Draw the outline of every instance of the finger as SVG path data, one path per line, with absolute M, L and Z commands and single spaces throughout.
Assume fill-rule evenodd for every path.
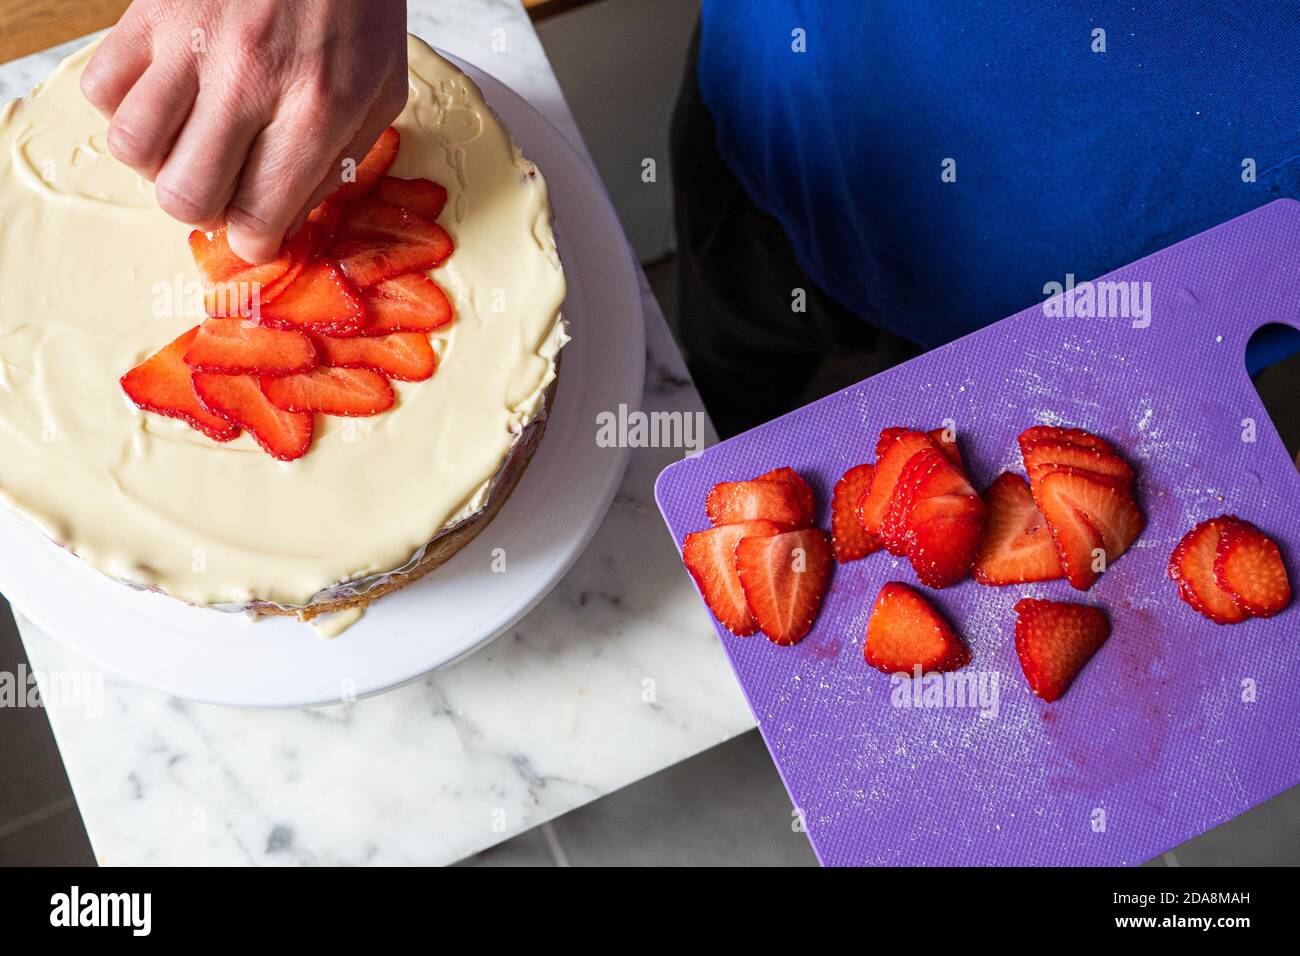
M 317 186 L 304 206 L 290 224 L 287 234 L 293 234 L 306 218 L 308 214 L 342 185 L 342 170 L 345 159 L 357 165 L 378 139 L 380 134 L 395 120 L 405 106 L 408 90 L 404 79 L 384 92 L 376 100 L 359 128 L 341 152 L 336 156 L 323 181 Z
M 305 134 L 293 131 L 294 123 L 281 121 L 267 125 L 254 144 L 226 213 L 227 237 L 233 251 L 248 262 L 259 263 L 274 259 L 289 227 L 303 208 L 325 172 L 325 161 L 304 142 Z
M 156 179 L 155 194 L 160 207 L 175 219 L 197 227 L 214 227 L 221 224 L 251 147 L 265 123 L 265 117 L 207 92 L 206 88 L 200 91 L 189 118 L 176 140 Z
M 108 149 L 114 157 L 152 181 L 165 162 L 181 129 L 190 115 L 198 92 L 198 77 L 184 63 L 168 64 L 154 62 L 127 95 L 115 112 L 108 133 Z
M 111 118 L 132 88 L 150 65 L 152 56 L 148 35 L 144 24 L 138 24 L 129 11 L 107 35 L 83 71 L 80 80 L 80 88 L 84 97 L 107 118 Z
M 277 255 L 283 238 L 292 224 L 309 211 L 309 204 L 329 172 L 334 153 L 350 125 L 330 116 L 327 123 L 319 112 L 310 108 L 300 111 L 289 110 L 266 127 L 255 141 L 226 214 L 228 241 L 236 254 L 250 262 L 267 262 Z M 322 139 L 322 130 L 344 130 L 330 139 Z
M 343 162 L 349 159 L 358 164 L 378 138 L 379 133 L 388 126 L 387 122 L 375 128 L 375 123 L 368 117 L 363 126 L 352 138 L 347 145 L 335 158 L 332 164 L 328 167 L 324 180 L 317 186 L 304 206 L 290 224 L 288 234 L 293 234 L 312 210 L 340 188 Z

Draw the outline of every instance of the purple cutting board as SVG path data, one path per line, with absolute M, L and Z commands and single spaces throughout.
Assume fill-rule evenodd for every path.
M 962 707 L 906 708 L 891 706 L 891 678 L 865 665 L 862 648 L 870 605 L 886 581 L 917 582 L 908 563 L 882 552 L 837 568 L 813 631 L 794 648 L 717 631 L 819 857 L 824 864 L 1112 865 L 1141 863 L 1300 782 L 1300 607 L 1235 626 L 1217 626 L 1183 605 L 1165 571 L 1169 554 L 1181 536 L 1202 519 L 1233 512 L 1264 528 L 1281 546 L 1294 583 L 1300 546 L 1300 479 L 1245 370 L 1244 349 L 1254 330 L 1272 321 L 1300 327 L 1300 204 L 1281 200 L 1103 277 L 1151 282 L 1151 325 L 1135 329 L 1130 319 L 1048 318 L 1039 305 L 666 468 L 657 482 L 656 497 L 679 549 L 686 533 L 707 527 L 704 500 L 714 482 L 750 478 L 781 464 L 795 467 L 818 495 L 818 525 L 828 529 L 832 486 L 848 467 L 873 459 L 876 436 L 887 425 L 929 429 L 953 418 L 972 478 L 981 489 L 1003 470 L 1022 471 L 1016 436 L 1035 422 L 1083 427 L 1111 439 L 1138 470 L 1138 494 L 1149 524 L 1137 543 L 1084 595 L 1062 581 L 1000 588 L 968 582 L 929 595 L 969 642 L 973 672 L 998 681 L 997 716 Z M 1099 604 L 1111 615 L 1113 634 L 1060 701 L 1046 705 L 1029 692 L 1013 646 L 1014 603 L 1025 595 Z M 1256 441 L 1243 441 L 1243 418 L 1257 422 Z

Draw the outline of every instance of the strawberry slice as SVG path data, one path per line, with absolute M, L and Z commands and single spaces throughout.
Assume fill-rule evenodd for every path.
M 401 179 L 384 175 L 376 184 L 373 191 L 375 196 L 386 202 L 406 208 L 430 220 L 436 220 L 444 208 L 448 194 L 444 186 L 427 179 Z
M 756 520 L 769 520 L 780 526 L 783 531 L 795 530 L 805 523 L 806 514 L 800 492 L 787 482 L 762 479 L 745 481 L 722 482 L 713 486 L 706 499 L 706 512 L 711 523 L 715 526 Z
M 736 636 L 749 636 L 757 631 L 758 625 L 749 611 L 736 567 L 736 545 L 747 536 L 765 537 L 778 534 L 782 530 L 773 523 L 761 520 L 725 525 L 687 535 L 683 543 L 683 562 L 695 581 L 706 603 L 719 622 Z
M 387 411 L 395 403 L 395 395 L 387 378 L 369 369 L 318 368 L 308 372 L 278 377 L 261 377 L 260 384 L 263 393 L 276 407 L 289 412 L 313 412 L 352 417 L 366 417 Z
M 184 362 L 184 356 L 199 332 L 197 327 L 184 333 L 168 345 L 122 376 L 120 384 L 127 396 L 141 409 L 184 421 L 192 427 L 218 442 L 228 442 L 239 435 L 239 428 L 229 418 L 211 411 L 201 403 L 192 383 L 192 369 Z
M 1167 570 L 1169 577 L 1177 583 L 1180 597 L 1198 612 L 1218 624 L 1235 624 L 1245 620 L 1249 616 L 1233 595 L 1221 586 L 1216 571 L 1216 562 L 1224 532 L 1238 520 L 1226 515 L 1201 522 L 1185 535 L 1172 552 Z
M 343 203 L 358 199 L 370 192 L 387 172 L 397 157 L 400 146 L 400 134 L 395 128 L 390 126 L 380 134 L 379 138 L 355 168 L 355 180 L 345 183 L 328 198 L 333 202 Z
M 743 536 L 736 547 L 736 568 L 748 608 L 759 627 L 772 642 L 784 646 L 797 644 L 811 629 L 826 591 L 833 560 L 830 545 L 824 532 L 819 529 L 803 529 L 765 537 Z
M 971 572 L 975 580 L 984 585 L 997 586 L 1058 579 L 1064 576 L 1051 530 L 1038 509 L 1028 485 L 1021 476 L 1004 472 L 988 487 L 984 497 L 989 510 L 985 537 L 976 556 Z
M 920 582 L 938 590 L 962 580 L 969 572 L 984 534 L 987 517 L 987 509 L 980 497 L 973 493 L 967 494 L 929 494 L 914 504 L 908 519 L 908 533 L 910 537 L 909 560 Z
M 812 489 L 799 473 L 792 468 L 787 466 L 777 468 L 757 477 L 755 481 L 774 481 L 783 482 L 790 486 L 795 493 L 799 506 L 801 515 L 799 524 L 795 527 L 808 527 L 814 523 L 815 513 L 815 499 Z
M 1110 636 L 1110 625 L 1103 610 L 1090 606 L 1026 598 L 1016 604 L 1015 644 L 1022 668 L 1031 690 L 1044 701 L 1053 702 L 1064 694 L 1078 674 Z
M 331 256 L 338 260 L 343 271 L 358 287 L 365 288 L 402 273 L 428 270 L 441 264 L 454 251 L 451 237 L 442 227 L 408 210 L 367 195 L 349 206 L 331 248 Z
M 312 227 L 313 246 L 312 258 L 323 256 L 331 243 L 341 223 L 344 209 L 344 204 L 327 199 L 308 213 L 306 224 Z
M 1026 471 L 1032 483 L 1053 466 L 1066 466 L 1118 479 L 1126 485 L 1132 485 L 1135 476 L 1130 466 L 1116 454 L 1107 453 L 1072 443 L 1050 440 L 1041 440 L 1032 443 L 1022 453 Z
M 1098 549 L 1104 552 L 1106 568 L 1123 554 L 1143 530 L 1144 518 L 1129 488 L 1120 480 L 1064 466 L 1049 466 L 1039 480 L 1035 495 L 1040 509 L 1052 532 L 1066 577 L 1075 588 L 1085 591 L 1100 577 L 1102 567 L 1098 559 Z
M 962 473 L 945 454 L 931 443 L 910 457 L 895 487 L 881 530 L 882 541 L 892 553 L 908 556 L 919 578 L 929 586 L 940 588 L 956 582 L 967 574 L 983 536 L 986 508 Z
M 289 258 L 290 266 L 286 272 L 276 280 L 262 288 L 258 303 L 259 310 L 255 317 L 260 318 L 260 306 L 273 302 L 297 280 L 307 266 L 313 261 L 317 254 L 321 227 L 311 222 L 305 222 L 300 228 L 285 244 L 284 252 Z
M 966 469 L 957 440 L 955 430 L 950 437 L 948 428 L 936 428 L 927 433 L 933 443 L 964 476 L 967 474 Z
M 343 275 L 340 267 L 330 260 L 317 260 L 305 268 L 293 283 L 271 303 L 262 307 L 261 317 L 263 324 L 274 328 L 311 330 L 334 335 L 352 334 L 362 330 L 365 320 L 365 310 L 359 295 Z
M 437 367 L 437 357 L 426 333 L 398 332 L 380 336 L 336 337 L 320 335 L 316 337 L 322 364 L 329 367 L 367 369 L 400 381 L 422 381 L 432 377 Z
M 905 673 L 911 676 L 919 665 L 923 674 L 955 670 L 970 662 L 969 651 L 949 625 L 927 600 L 909 586 L 891 581 L 882 587 L 871 609 L 863 655 L 868 665 L 889 674 Z
M 282 375 L 310 370 L 318 364 L 316 348 L 308 337 L 302 333 L 258 326 L 240 319 L 209 318 L 200 327 L 184 355 L 184 361 L 195 370 L 231 374 L 258 373 L 264 375 Z
M 414 332 L 429 333 L 451 322 L 454 317 L 452 305 L 439 285 L 422 273 L 414 272 L 383 280 L 364 291 L 363 297 L 367 318 L 365 334 L 372 335 L 394 332 Z
M 912 455 L 921 450 L 934 447 L 930 439 L 925 433 L 899 428 L 889 428 L 882 431 L 877 446 L 877 460 L 870 487 L 860 500 L 858 506 L 859 519 L 865 531 L 879 540 L 882 536 L 882 526 L 889 503 L 902 472 Z
M 1287 607 L 1291 598 L 1291 589 L 1279 548 L 1270 538 L 1252 524 L 1233 517 L 1219 538 L 1214 561 L 1215 580 L 1219 587 L 1228 593 L 1248 615 L 1269 618 Z
M 312 444 L 313 416 L 308 413 L 287 412 L 274 406 L 261 391 L 258 377 L 253 375 L 230 375 L 196 371 L 193 375 L 194 389 L 207 409 L 245 427 L 268 454 L 282 461 L 291 461 L 304 455 Z
M 911 549 L 911 537 L 908 520 L 919 489 L 933 474 L 940 476 L 952 485 L 950 493 L 967 493 L 960 490 L 966 488 L 973 495 L 973 491 L 952 464 L 949 458 L 935 446 L 922 448 L 911 456 L 900 474 L 886 508 L 880 531 L 881 542 L 890 553 L 905 557 Z M 928 487 L 932 493 L 945 493 L 937 491 L 932 480 Z
M 862 528 L 857 515 L 857 503 L 869 487 L 874 469 L 872 464 L 862 464 L 849 469 L 839 480 L 834 488 L 831 512 L 832 546 L 836 560 L 841 563 L 860 559 L 879 549 L 879 542 Z
M 1116 449 L 1107 441 L 1082 429 L 1066 428 L 1056 426 L 1038 425 L 1025 430 L 1019 437 L 1022 454 L 1030 449 L 1034 444 L 1044 441 L 1069 444 L 1109 455 L 1118 456 Z
M 273 300 L 278 289 L 276 284 L 294 264 L 292 243 L 287 243 L 274 261 L 255 266 L 238 257 L 228 245 L 225 227 L 210 234 L 197 230 L 191 232 L 188 240 L 193 258 L 204 280 L 205 309 L 209 315 L 225 317 L 248 317 L 253 315 L 254 295 L 261 306 Z

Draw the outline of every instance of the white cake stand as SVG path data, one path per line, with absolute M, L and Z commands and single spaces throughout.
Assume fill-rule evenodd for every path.
M 596 444 L 596 414 L 640 405 L 645 370 L 643 314 L 635 265 L 618 219 L 594 170 L 554 127 L 513 91 L 473 66 L 449 56 L 479 84 L 487 100 L 548 180 L 569 290 L 564 309 L 574 340 L 564 349 L 562 373 L 546 434 L 522 480 L 486 531 L 453 558 L 424 579 L 377 602 L 357 625 L 328 641 L 292 618 L 263 619 L 254 625 L 241 616 L 190 607 L 162 595 L 136 592 L 108 579 L 49 541 L 24 519 L 0 506 L 0 591 L 39 628 L 115 677 L 185 699 L 239 706 L 293 707 L 327 704 L 384 691 L 472 653 L 515 624 L 550 591 L 583 551 L 608 509 L 627 464 L 628 449 L 602 448 Z M 491 572 L 494 547 L 508 555 L 506 573 Z

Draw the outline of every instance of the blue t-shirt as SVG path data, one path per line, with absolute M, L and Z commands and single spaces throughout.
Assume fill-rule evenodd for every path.
M 1300 195 L 1300 12 L 1288 5 L 1246 0 L 1232 2 L 1014 3 L 997 0 L 704 0 L 698 78 L 704 100 L 717 124 L 717 148 L 758 206 L 782 221 L 804 270 L 845 308 L 930 348 L 1043 300 L 1045 283 L 1088 280 L 1279 197 Z

